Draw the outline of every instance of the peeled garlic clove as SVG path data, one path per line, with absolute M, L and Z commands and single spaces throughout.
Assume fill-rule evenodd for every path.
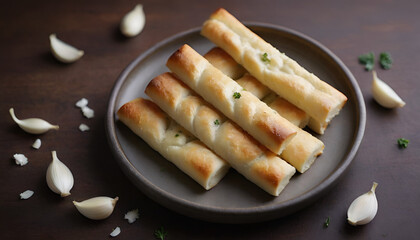
M 49 37 L 51 50 L 53 54 L 57 59 L 58 60 L 64 63 L 70 63 L 75 61 L 79 59 L 84 55 L 84 51 L 76 49 L 76 48 L 60 40 L 56 37 L 56 34 L 51 34 Z
M 373 71 L 372 93 L 374 98 L 380 105 L 384 107 L 389 108 L 404 107 L 405 103 L 397 94 L 391 87 L 377 77 L 377 75 L 376 71 Z
M 360 196 L 353 201 L 350 206 L 347 213 L 348 219 L 347 219 L 350 224 L 355 226 L 358 225 L 363 225 L 368 223 L 373 220 L 377 212 L 378 208 L 378 204 L 375 193 L 375 190 L 378 184 L 375 181 L 370 191 Z
M 120 29 L 123 34 L 128 37 L 133 37 L 137 35 L 143 30 L 145 23 L 145 15 L 143 10 L 143 6 L 139 3 L 134 9 L 125 15 L 121 21 L 120 25 Z
M 70 191 L 72 188 L 74 183 L 74 179 L 72 174 L 69 168 L 60 161 L 57 157 L 56 151 L 52 151 L 52 157 L 53 159 L 49 166 L 47 170 L 46 178 L 48 187 L 54 192 L 61 195 L 61 197 L 65 197 L 70 195 Z
M 110 234 L 111 237 L 115 237 L 119 235 L 121 232 L 121 231 L 120 227 L 116 227 Z
M 97 220 L 101 220 L 106 218 L 110 216 L 112 213 L 117 202 L 119 198 L 117 197 L 113 199 L 109 197 L 99 196 L 101 197 L 96 197 L 80 202 L 73 201 L 73 203 L 79 212 L 86 217 L 90 219 Z
M 14 121 L 18 124 L 20 128 L 29 133 L 34 134 L 41 134 L 46 132 L 51 129 L 59 129 L 59 125 L 53 125 L 44 120 L 37 118 L 32 118 L 21 120 L 20 120 L 15 116 L 14 109 L 10 107 L 9 112 Z

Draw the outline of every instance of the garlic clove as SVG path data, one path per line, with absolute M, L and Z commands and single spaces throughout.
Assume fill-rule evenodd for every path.
M 41 134 L 46 132 L 51 129 L 55 129 L 55 130 L 59 129 L 59 125 L 53 125 L 44 120 L 37 118 L 30 118 L 22 120 L 19 119 L 15 116 L 14 109 L 10 107 L 9 112 L 14 121 L 18 124 L 20 128 L 29 133 L 34 134 Z
M 143 9 L 143 5 L 139 4 L 134 7 L 135 8 L 126 14 L 121 21 L 120 25 L 120 29 L 123 34 L 128 37 L 133 37 L 137 35 L 143 30 L 145 23 L 145 15 Z
M 360 196 L 353 201 L 350 206 L 347 212 L 347 219 L 350 224 L 355 226 L 358 225 L 363 225 L 368 223 L 373 220 L 377 212 L 378 208 L 378 204 L 377 199 L 375 194 L 375 190 L 378 184 L 375 181 L 370 191 Z
M 53 159 L 49 166 L 47 170 L 46 177 L 47 184 L 50 189 L 54 192 L 61 195 L 61 197 L 65 197 L 70 195 L 70 191 L 74 184 L 74 179 L 72 174 L 69 168 L 63 163 L 59 160 L 57 156 L 56 151 L 52 151 L 52 157 Z
M 32 145 L 33 148 L 35 149 L 39 149 L 41 146 L 41 141 L 38 137 L 38 139 L 36 139 Z
M 84 51 L 76 49 L 76 48 L 62 41 L 56 37 L 56 34 L 51 34 L 49 37 L 51 50 L 56 59 L 64 63 L 71 63 L 76 61 L 81 58 L 84 54 Z
M 404 107 L 405 103 L 390 86 L 377 77 L 377 75 L 376 71 L 372 71 L 373 73 L 372 91 L 373 97 L 380 105 L 384 107 L 389 108 Z
M 113 199 L 113 198 L 101 196 L 100 197 L 96 197 L 80 202 L 73 201 L 73 203 L 79 212 L 86 217 L 90 219 L 97 220 L 101 220 L 106 218 L 110 216 L 112 213 L 117 202 L 119 198 L 117 197 Z
M 116 227 L 110 234 L 111 237 L 115 237 L 119 235 L 121 232 L 121 231 L 120 227 Z

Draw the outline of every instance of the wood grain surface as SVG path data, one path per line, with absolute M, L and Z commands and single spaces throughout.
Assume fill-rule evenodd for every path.
M 235 1 L 158 1 L 146 0 L 142 2 L 146 16 L 146 24 L 142 34 L 129 40 L 119 33 L 118 26 L 121 18 L 139 2 L 133 1 L 45 1 L 3 1 L 0 13 L 0 239 L 106 239 L 117 225 L 123 230 L 117 239 L 155 239 L 154 231 L 162 226 L 168 232 L 167 239 L 416 239 L 420 234 L 418 225 L 420 194 L 420 122 L 420 98 L 418 93 L 420 86 L 420 27 L 419 20 L 420 4 L 416 1 L 277 1 L 271 0 L 253 1 L 249 0 Z M 137 56 L 158 42 L 174 34 L 200 25 L 218 7 L 225 8 L 243 21 L 263 22 L 284 26 L 306 34 L 326 46 L 344 62 L 356 77 L 364 96 L 367 109 L 367 121 L 364 139 L 351 166 L 336 186 L 314 204 L 290 216 L 263 223 L 240 225 L 231 225 L 203 222 L 172 212 L 149 199 L 136 188 L 121 171 L 113 158 L 106 139 L 104 122 L 109 95 L 115 81 L 123 69 Z M 377 62 L 375 66 L 379 77 L 391 85 L 407 103 L 403 109 L 386 110 L 373 101 L 371 93 L 372 76 L 356 61 L 359 54 L 374 51 L 377 60 L 381 51 L 390 51 L 395 62 L 390 70 L 382 70 Z M 346 211 L 353 199 L 369 190 L 373 181 L 378 182 L 377 194 L 379 209 L 376 218 L 367 226 L 353 227 L 346 223 Z M 75 184 L 70 197 L 62 198 L 48 189 L 45 179 L 46 170 L 51 160 L 51 150 L 56 150 L 59 158 L 74 172 Z M 102 195 L 120 198 L 113 214 L 107 220 L 95 221 L 85 218 L 77 212 L 72 202 Z M 56 61 L 50 52 L 48 35 L 55 32 L 59 38 L 85 51 L 85 55 L 74 64 L 62 64 Z M 11 106 L 19 118 L 39 117 L 59 125 L 61 129 L 38 136 L 25 133 L 14 123 L 8 113 Z M 82 97 L 87 98 L 96 116 L 87 120 L 74 105 Z M 140 218 L 132 225 L 123 219 L 125 212 L 139 208 Z M 22 167 L 15 164 L 12 157 L 16 153 L 24 153 L 29 159 L 29 163 Z M 411 140 L 407 149 L 399 149 L 396 142 L 400 136 Z M 29 200 L 20 200 L 18 195 L 28 189 L 36 192 Z M 43 144 L 38 151 L 31 148 L 33 141 L 39 137 Z M 89 125 L 91 130 L 85 133 L 78 130 L 80 122 Z M 323 226 L 327 216 L 330 220 L 329 228 Z

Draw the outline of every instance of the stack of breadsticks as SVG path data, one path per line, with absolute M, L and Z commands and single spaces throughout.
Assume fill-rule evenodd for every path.
M 305 172 L 323 151 L 324 143 L 301 128 L 307 126 L 319 134 L 323 134 L 331 119 L 337 115 L 347 100 L 343 94 L 314 75 L 256 35 L 225 10 L 220 8 L 204 23 L 201 34 L 220 47 L 211 50 L 203 56 L 186 44 L 170 56 L 166 65 L 173 73 L 164 73 L 151 80 L 145 91 L 152 101 L 140 98 L 124 104 L 117 112 L 119 119 L 153 148 L 191 177 L 206 189 L 210 189 L 218 183 L 231 167 L 267 192 L 275 196 L 279 195 L 296 171 Z

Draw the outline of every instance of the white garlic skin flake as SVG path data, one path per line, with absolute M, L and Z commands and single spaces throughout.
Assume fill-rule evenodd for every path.
M 121 21 L 120 25 L 120 29 L 123 35 L 127 37 L 133 37 L 137 35 L 143 30 L 145 23 L 145 15 L 143 9 L 143 5 L 139 4 L 134 7 L 135 8 L 126 14 Z
M 48 187 L 54 192 L 58 194 L 62 197 L 70 196 L 70 191 L 74 184 L 74 179 L 72 174 L 69 168 L 63 163 L 59 160 L 57 156 L 56 151 L 52 151 L 52 157 L 53 159 L 49 166 L 47 170 L 46 179 Z
M 23 200 L 29 199 L 34 193 L 34 191 L 30 190 L 29 190 L 24 191 L 26 192 L 20 193 L 20 198 Z
M 30 118 L 21 120 L 16 117 L 13 108 L 9 108 L 9 112 L 14 121 L 18 124 L 20 128 L 29 133 L 34 134 L 41 134 L 46 132 L 52 129 L 56 130 L 60 129 L 58 125 L 53 125 L 42 119 L 36 118 Z
M 378 184 L 375 181 L 370 191 L 360 196 L 353 201 L 350 206 L 347 212 L 348 220 L 349 224 L 356 226 L 357 225 L 363 225 L 371 222 L 376 215 L 378 208 L 378 204 L 377 199 L 375 194 L 375 190 Z
M 49 37 L 50 41 L 50 45 L 52 53 L 56 59 L 64 63 L 71 63 L 76 61 L 81 58 L 84 54 L 84 51 L 76 49 L 76 48 L 62 41 L 56 37 L 56 34 L 51 34 Z
M 120 227 L 116 227 L 110 234 L 111 237 L 115 237 L 119 235 L 121 232 L 121 231 Z
M 112 213 L 119 198 L 117 197 L 113 199 L 113 198 L 102 196 L 98 197 L 96 197 L 85 200 L 81 202 L 79 202 L 73 201 L 73 203 L 79 212 L 86 217 L 93 220 L 101 220 L 106 218 L 110 216 Z

